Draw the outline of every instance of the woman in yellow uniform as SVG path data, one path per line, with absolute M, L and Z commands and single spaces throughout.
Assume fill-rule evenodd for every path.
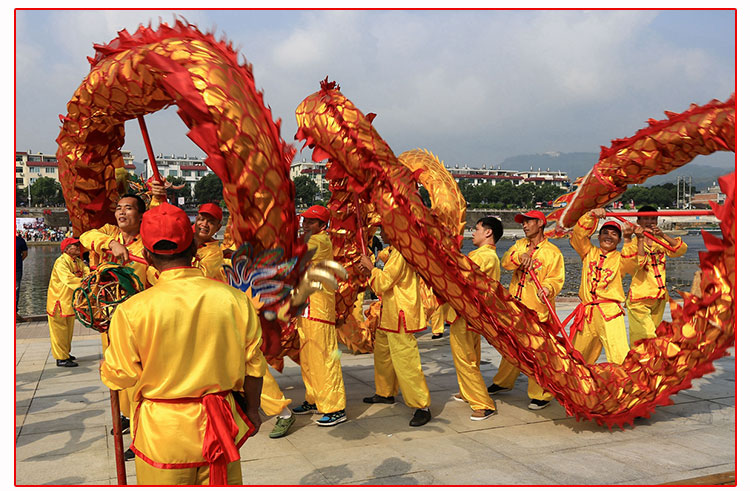
M 470 416 L 470 420 L 477 421 L 488 419 L 495 411 L 495 405 L 486 388 L 480 369 L 481 353 L 481 335 L 477 332 L 468 329 L 466 319 L 459 316 L 450 327 L 450 344 L 459 387 L 459 393 L 454 395 L 454 399 L 467 402 L 473 411 Z M 503 234 L 502 222 L 494 217 L 483 217 L 477 223 L 472 238 L 472 243 L 477 248 L 469 253 L 468 257 L 479 267 L 481 272 L 498 282 L 500 278 L 500 262 L 496 250 L 496 243 Z
M 341 367 L 335 323 L 336 310 L 335 303 L 335 292 L 324 290 L 312 293 L 309 299 L 309 305 L 304 314 L 297 319 L 300 339 L 300 364 L 303 381 L 306 389 L 305 400 L 291 411 L 297 414 L 320 412 L 324 415 L 315 422 L 321 426 L 333 426 L 346 421 L 345 409 L 346 405 L 345 392 Z M 315 204 L 302 214 L 304 236 L 309 250 L 315 250 L 310 266 L 325 260 L 333 260 L 332 243 L 326 231 L 330 217 L 329 209 Z
M 606 217 L 606 210 L 597 208 L 582 216 L 575 225 L 570 238 L 571 245 L 578 253 L 582 259 L 582 276 L 579 291 L 582 313 L 582 330 L 576 334 L 573 340 L 573 347 L 581 353 L 586 363 L 594 363 L 599 356 L 603 346 L 608 362 L 621 364 L 629 350 L 623 310 L 621 304 L 625 299 L 622 277 L 628 270 L 634 270 L 638 255 L 622 255 L 617 249 L 623 232 L 620 224 L 614 221 L 608 221 L 603 224 L 598 236 L 599 247 L 592 245 L 590 238 L 596 230 L 599 219 Z M 638 227 L 635 232 L 641 238 L 643 230 Z M 642 240 L 638 240 L 640 244 L 639 248 L 642 252 Z
M 666 234 L 657 226 L 658 216 L 642 216 L 637 219 L 638 225 L 669 244 L 669 249 L 648 238 L 643 239 L 644 255 L 640 261 L 636 270 L 632 275 L 632 279 L 626 303 L 628 314 L 630 347 L 632 348 L 638 340 L 656 337 L 656 327 L 662 322 L 665 308 L 669 298 L 666 282 L 666 257 L 675 258 L 684 255 L 687 250 L 687 246 L 680 237 L 674 238 Z M 631 235 L 626 233 L 623 253 L 633 254 L 637 247 L 637 243 L 631 241 Z M 656 208 L 649 206 L 643 206 L 637 211 L 642 212 L 657 212 Z
M 48 288 L 46 308 L 49 328 L 52 354 L 58 367 L 76 367 L 75 357 L 70 354 L 75 318 L 75 313 L 72 306 L 73 291 L 80 286 L 82 278 L 89 274 L 89 268 L 80 258 L 81 251 L 79 239 L 65 238 L 61 244 L 62 254 L 54 263 Z
M 555 306 L 555 297 L 562 289 L 565 277 L 564 261 L 560 250 L 545 238 L 544 233 L 546 218 L 542 212 L 534 210 L 514 216 L 515 221 L 521 223 L 526 238 L 518 240 L 503 256 L 501 261 L 502 267 L 513 272 L 509 290 L 510 294 L 528 308 L 536 312 L 541 322 L 549 320 L 550 314 L 541 296 L 545 294 L 553 310 Z M 490 394 L 511 391 L 521 371 L 503 357 L 492 384 L 487 388 Z M 548 406 L 553 397 L 551 393 L 544 391 L 532 376 L 528 378 L 527 394 L 530 400 L 529 409 L 538 410 Z M 539 292 L 529 274 L 530 269 L 534 272 L 544 291 Z
M 409 426 L 422 426 L 431 419 L 430 406 L 431 400 L 422 367 L 416 338 L 413 333 L 426 329 L 419 288 L 419 276 L 398 251 L 391 245 L 389 256 L 382 270 L 375 268 L 369 257 L 363 255 L 360 260 L 360 267 L 371 275 L 369 285 L 372 291 L 381 298 L 382 305 L 380 322 L 376 330 L 374 345 L 375 395 L 362 399 L 367 403 L 394 403 L 396 395 L 400 387 L 406 406 L 416 409 Z M 381 235 L 385 241 L 390 242 L 382 230 Z
M 144 213 L 142 231 L 146 257 L 161 273 L 157 284 L 125 301 L 116 310 L 110 326 L 111 344 L 105 353 L 100 375 L 105 385 L 115 390 L 134 388 L 133 449 L 137 456 L 135 464 L 138 485 L 242 485 L 239 449 L 246 439 L 256 432 L 260 424 L 258 412 L 263 372 L 266 366 L 260 349 L 261 337 L 259 319 L 250 301 L 244 293 L 219 282 L 205 278 L 199 270 L 190 266 L 195 249 L 190 221 L 182 210 L 166 203 Z M 231 391 L 244 391 L 247 406 L 239 408 Z

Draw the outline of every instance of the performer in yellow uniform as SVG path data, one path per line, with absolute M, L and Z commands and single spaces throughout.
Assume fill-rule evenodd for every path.
M 207 203 L 200 206 L 194 227 L 197 253 L 193 261 L 193 266 L 197 267 L 206 277 L 225 282 L 227 281 L 223 268 L 225 263 L 224 256 L 224 248 L 222 242 L 212 238 L 220 228 L 223 214 L 220 207 L 213 203 Z M 288 407 L 292 400 L 285 397 L 269 368 L 263 376 L 263 387 L 261 395 L 261 408 L 267 416 L 276 416 L 276 424 L 269 434 L 269 438 L 279 438 L 285 436 L 295 421 L 294 415 Z
M 629 350 L 626 332 L 624 314 L 621 305 L 625 298 L 622 282 L 622 277 L 626 271 L 634 269 L 637 259 L 637 255 L 623 256 L 617 249 L 622 233 L 621 225 L 613 220 L 604 223 L 598 235 L 600 247 L 595 247 L 591 242 L 590 237 L 596 231 L 598 220 L 606 216 L 606 210 L 598 208 L 582 216 L 575 225 L 570 238 L 571 245 L 579 254 L 582 259 L 582 275 L 579 293 L 581 303 L 575 326 L 582 322 L 582 330 L 576 334 L 573 340 L 573 347 L 580 352 L 587 363 L 594 363 L 604 348 L 608 362 L 621 364 Z M 636 227 L 636 234 L 642 234 L 643 230 Z
M 305 414 L 313 412 L 322 412 L 323 416 L 315 422 L 322 426 L 332 426 L 346 421 L 345 406 L 345 391 L 341 367 L 335 323 L 336 310 L 335 305 L 335 292 L 323 290 L 312 294 L 309 299 L 309 306 L 306 312 L 297 319 L 300 339 L 300 367 L 306 390 L 305 399 L 302 404 L 291 411 L 297 414 Z M 330 217 L 329 209 L 315 204 L 302 214 L 304 235 L 308 248 L 316 250 L 309 264 L 313 265 L 324 260 L 333 260 L 332 243 L 326 231 Z
M 142 228 L 144 255 L 161 273 L 157 284 L 122 303 L 116 310 L 110 326 L 111 343 L 105 354 L 101 370 L 102 381 L 114 391 L 134 386 L 136 409 L 133 421 L 133 448 L 136 454 L 136 473 L 139 485 L 242 484 L 239 449 L 246 439 L 257 431 L 260 421 L 258 412 L 262 380 L 266 365 L 260 350 L 261 337 L 259 319 L 249 299 L 243 292 L 204 277 L 199 270 L 190 266 L 196 250 L 193 240 L 193 231 L 187 215 L 177 207 L 165 203 L 144 213 Z M 247 407 L 239 408 L 231 391 L 244 391 Z
M 80 258 L 81 251 L 79 239 L 65 238 L 61 244 L 62 254 L 54 263 L 48 288 L 46 309 L 47 313 L 52 354 L 58 367 L 76 367 L 75 357 L 70 354 L 75 318 L 75 314 L 72 304 L 73 291 L 80 286 L 82 278 L 89 274 L 89 268 Z
M 221 227 L 223 215 L 220 207 L 214 203 L 204 203 L 199 208 L 194 227 L 195 231 L 195 239 L 197 247 L 197 253 L 192 264 L 204 273 L 204 276 L 221 281 L 226 282 L 226 277 L 223 270 L 224 260 L 221 242 L 215 239 L 214 236 Z
M 469 419 L 476 421 L 487 419 L 495 412 L 495 405 L 489 394 L 480 370 L 481 352 L 481 334 L 468 329 L 466 319 L 459 316 L 450 327 L 450 344 L 460 392 L 452 397 L 457 400 L 468 402 L 473 412 Z M 472 243 L 477 248 L 469 253 L 468 257 L 479 267 L 481 272 L 495 280 L 500 280 L 500 261 L 497 255 L 495 244 L 503 234 L 503 226 L 501 221 L 494 217 L 483 217 L 477 223 L 472 238 Z
M 544 214 L 536 209 L 515 216 L 515 222 L 521 223 L 526 238 L 518 240 L 503 256 L 501 261 L 502 267 L 513 272 L 509 290 L 510 294 L 528 308 L 536 312 L 541 322 L 549 320 L 550 314 L 541 296 L 546 296 L 554 310 L 555 298 L 562 289 L 565 277 L 564 261 L 560 250 L 544 237 L 544 228 L 547 222 Z M 492 384 L 487 388 L 490 394 L 511 391 L 521 371 L 503 357 Z M 528 380 L 527 393 L 530 400 L 529 409 L 537 410 L 545 408 L 553 398 L 552 394 L 543 390 L 532 376 Z M 533 270 L 542 287 L 543 292 L 539 292 L 529 274 L 529 270 Z
M 662 321 L 665 308 L 669 298 L 666 282 L 666 257 L 675 258 L 684 255 L 687 250 L 687 245 L 679 238 L 674 238 L 666 234 L 657 226 L 658 216 L 643 216 L 637 218 L 637 225 L 668 243 L 671 249 L 665 247 L 648 238 L 644 238 L 644 255 L 635 271 L 632 275 L 632 279 L 626 302 L 626 307 L 628 312 L 630 348 L 632 348 L 639 339 L 656 337 L 656 328 Z M 637 248 L 637 244 L 631 241 L 631 235 L 626 233 L 623 254 L 632 254 Z M 642 212 L 655 212 L 658 210 L 651 206 L 643 206 L 637 211 Z
M 380 321 L 376 329 L 374 344 L 375 395 L 362 399 L 367 403 L 394 403 L 396 394 L 400 388 L 406 405 L 415 409 L 409 426 L 422 426 L 431 419 L 430 406 L 431 398 L 421 366 L 421 362 L 416 338 L 413 333 L 426 328 L 419 289 L 419 276 L 392 245 L 389 249 L 388 259 L 382 270 L 375 268 L 370 258 L 363 255 L 360 261 L 360 268 L 371 275 L 369 282 L 371 290 L 380 297 L 382 303 Z M 390 242 L 382 230 L 381 235 L 385 241 Z

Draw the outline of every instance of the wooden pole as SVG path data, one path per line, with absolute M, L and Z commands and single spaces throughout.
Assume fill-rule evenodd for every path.
M 124 456 L 121 419 L 120 414 L 119 395 L 119 391 L 110 390 L 110 398 L 113 427 L 114 448 L 118 485 L 127 485 L 127 480 Z
M 163 185 L 164 183 L 158 171 L 155 158 L 145 121 L 144 117 L 141 114 L 137 117 L 144 141 L 152 170 L 154 175 L 155 180 L 160 184 Z

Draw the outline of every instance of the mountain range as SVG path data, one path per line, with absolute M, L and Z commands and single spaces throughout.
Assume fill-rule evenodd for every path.
M 531 168 L 536 169 L 566 172 L 573 182 L 577 177 L 584 176 L 599 159 L 599 153 L 587 152 L 566 153 L 556 152 L 544 152 L 546 153 L 512 156 L 502 161 L 501 165 L 502 169 L 523 171 Z M 735 168 L 735 154 L 730 152 L 717 152 L 707 156 L 701 156 L 668 174 L 650 177 L 643 185 L 650 186 L 671 182 L 676 184 L 678 176 L 692 177 L 692 185 L 700 192 L 715 183 L 720 176 L 733 172 Z

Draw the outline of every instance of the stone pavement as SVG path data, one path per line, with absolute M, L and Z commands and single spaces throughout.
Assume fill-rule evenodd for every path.
M 265 418 L 258 434 L 246 443 L 240 453 L 245 484 L 260 485 L 652 485 L 735 471 L 735 353 L 714 363 L 715 371 L 693 382 L 693 387 L 673 396 L 674 406 L 659 407 L 651 418 L 637 421 L 634 427 L 610 431 L 590 421 L 576 421 L 555 401 L 542 411 L 527 410 L 526 377 L 521 375 L 512 392 L 494 396 L 499 412 L 483 422 L 469 421 L 470 407 L 450 398 L 458 390 L 447 336 L 434 341 L 426 331 L 418 336 L 423 366 L 431 392 L 433 421 L 418 429 L 407 426 L 412 412 L 398 396 L 396 405 L 364 405 L 362 398 L 374 392 L 372 355 L 343 354 L 342 361 L 347 398 L 347 422 L 330 428 L 316 426 L 313 415 L 299 416 L 286 438 L 268 439 L 274 418 Z M 97 378 L 101 345 L 98 334 L 77 325 L 72 349 L 80 364 L 78 368 L 57 368 L 51 356 L 45 321 L 33 321 L 16 326 L 16 412 L 15 485 L 116 485 L 108 389 Z M 298 405 L 305 393 L 299 368 L 290 360 L 282 375 L 274 373 L 281 388 Z M 483 341 L 483 375 L 490 381 L 499 363 L 500 353 Z M 574 304 L 558 304 L 558 315 L 564 319 Z M 127 462 L 128 482 L 135 485 L 134 463 Z

